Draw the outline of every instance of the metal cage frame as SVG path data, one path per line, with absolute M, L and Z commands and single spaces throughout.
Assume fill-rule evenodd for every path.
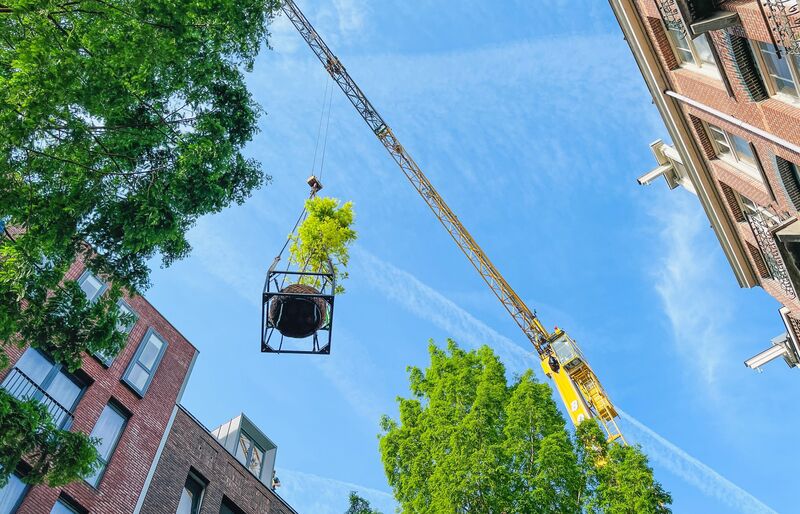
M 276 263 L 268 270 L 262 296 L 261 337 L 261 353 L 310 354 L 317 354 L 326 355 L 330 354 L 332 338 L 332 327 L 334 312 L 334 305 L 336 282 L 332 267 L 328 273 L 281 270 L 273 269 Z M 286 337 L 278 331 L 280 337 L 277 347 L 271 345 L 270 342 L 277 327 L 269 320 L 269 308 L 271 300 L 278 296 L 313 299 L 320 298 L 326 301 L 328 305 L 327 319 L 323 326 L 319 328 L 310 336 L 302 339 L 311 339 L 311 350 L 283 349 L 284 341 Z M 291 284 L 299 281 L 303 277 L 320 277 L 322 283 L 317 294 L 281 292 L 282 284 L 291 279 Z M 327 337 L 321 337 L 323 344 L 320 345 L 319 332 L 327 332 Z

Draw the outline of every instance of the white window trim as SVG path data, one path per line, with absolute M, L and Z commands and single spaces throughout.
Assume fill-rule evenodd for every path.
M 760 41 L 748 40 L 753 54 L 756 58 L 757 65 L 767 87 L 770 97 L 788 104 L 795 106 L 800 107 L 800 70 L 795 63 L 794 59 L 790 58 L 785 48 L 782 49 L 783 55 L 782 59 L 786 59 L 795 88 L 798 94 L 797 97 L 778 91 L 777 86 L 770 72 L 761 48 Z
M 720 64 L 714 55 L 715 65 L 712 66 L 701 59 L 693 40 L 689 36 L 687 31 L 685 31 L 685 37 L 694 61 L 693 63 L 684 62 L 674 40 L 674 32 L 664 26 L 669 44 L 681 68 L 713 78 L 722 82 L 722 77 L 720 68 Z M 705 37 L 710 47 L 714 45 L 709 35 L 706 33 L 698 37 Z
M 703 121 L 704 128 L 713 147 L 717 158 L 744 173 L 749 177 L 755 180 L 760 184 L 765 186 L 763 179 L 757 165 L 753 165 L 741 159 L 737 153 L 736 148 L 731 139 L 732 134 L 720 127 Z M 713 126 L 722 133 L 730 150 L 730 154 L 722 154 L 720 150 L 719 144 L 713 136 L 711 126 Z M 758 158 L 755 154 L 754 159 Z

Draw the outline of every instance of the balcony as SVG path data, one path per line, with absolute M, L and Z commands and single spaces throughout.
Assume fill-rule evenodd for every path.
M 656 0 L 666 26 L 671 29 L 679 30 L 683 32 L 688 30 L 689 37 L 693 39 L 702 34 L 710 31 L 724 29 L 741 23 L 739 16 L 736 12 L 721 10 L 720 6 L 725 0 Z
M 763 10 L 771 29 L 777 45 L 786 49 L 787 53 L 796 55 L 800 55 L 800 8 L 798 5 L 798 0 L 760 0 L 764 8 Z
M 66 429 L 72 424 L 73 416 L 72 412 L 60 403 L 43 389 L 32 379 L 21 370 L 15 367 L 9 373 L 3 381 L 1 387 L 14 397 L 21 400 L 35 399 L 44 405 L 52 417 L 53 421 L 59 428 Z
M 772 278 L 776 281 L 783 292 L 791 299 L 797 298 L 795 285 L 800 277 L 800 271 L 797 267 L 797 259 L 800 255 L 794 256 L 800 248 L 796 248 L 797 243 L 785 241 L 778 235 L 788 227 L 786 223 L 778 223 L 771 218 L 760 212 L 747 212 L 746 218 L 754 234 L 760 250 L 764 258 L 764 262 Z M 787 260 L 791 265 L 792 270 L 786 265 Z M 794 219 L 791 224 L 796 224 Z

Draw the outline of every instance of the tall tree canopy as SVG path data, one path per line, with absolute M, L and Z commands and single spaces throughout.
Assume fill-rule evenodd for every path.
M 430 345 L 430 366 L 424 371 L 415 367 L 409 368 L 411 397 L 399 399 L 400 421 L 383 417 L 380 449 L 388 481 L 403 512 L 543 513 L 552 514 L 595 512 L 636 514 L 669 512 L 670 497 L 654 479 L 646 457 L 639 448 L 608 443 L 595 421 L 584 422 L 573 438 L 555 404 L 550 386 L 537 382 L 530 370 L 509 384 L 502 364 L 490 348 L 485 346 L 476 351 L 465 352 L 450 340 L 446 350 Z
M 279 8 L 279 0 L 5 0 L 0 15 L 0 221 L 11 227 L 0 240 L 0 343 L 38 346 L 71 369 L 78 367 L 84 352 L 114 354 L 124 345 L 124 338 L 117 330 L 119 285 L 132 292 L 149 286 L 148 260 L 159 254 L 165 266 L 185 256 L 191 251 L 185 235 L 199 217 L 243 201 L 268 178 L 257 163 L 240 152 L 256 131 L 259 109 L 245 86 L 243 71 L 249 69 L 266 38 L 268 22 Z M 67 267 L 79 256 L 100 276 L 117 284 L 102 300 L 90 304 L 74 282 L 60 283 Z M 47 431 L 46 425 L 29 418 L 35 428 Z M 0 467 L 0 483 L 9 469 Z

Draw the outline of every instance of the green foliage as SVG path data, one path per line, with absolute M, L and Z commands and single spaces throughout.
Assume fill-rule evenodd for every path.
M 24 456 L 31 467 L 24 480 L 31 484 L 46 483 L 51 486 L 61 486 L 92 474 L 96 468 L 98 456 L 94 441 L 83 433 L 64 431 L 55 426 L 46 408 L 36 400 L 20 401 L 0 388 L 0 446 L 3 450 L 0 454 L 0 487 L 4 486 Z
M 427 370 L 409 367 L 409 379 L 412 398 L 399 398 L 400 422 L 384 417 L 381 422 L 380 451 L 389 483 L 404 513 L 455 512 L 556 514 L 590 512 L 628 513 L 651 512 L 668 512 L 669 497 L 654 480 L 644 456 L 638 448 L 608 444 L 595 421 L 582 423 L 573 439 L 556 405 L 549 386 L 537 382 L 530 370 L 509 384 L 502 363 L 487 346 L 467 353 L 449 340 L 445 351 L 431 343 L 429 347 L 431 362 Z
M 185 235 L 199 217 L 242 202 L 268 179 L 257 162 L 245 158 L 240 151 L 256 131 L 260 110 L 247 90 L 243 73 L 250 68 L 267 35 L 267 24 L 279 8 L 279 0 L 6 0 L 0 19 L 0 219 L 14 229 L 14 238 L 0 236 L 0 347 L 12 344 L 37 346 L 73 370 L 79 366 L 84 352 L 115 355 L 125 340 L 115 329 L 120 316 L 116 303 L 121 287 L 133 293 L 149 286 L 149 260 L 157 255 L 166 267 L 191 251 Z M 74 281 L 59 283 L 75 258 L 82 258 L 96 274 L 118 286 L 90 305 Z M 61 448 L 74 436 L 43 437 L 49 430 L 26 435 L 45 451 L 48 444 Z M 67 477 L 58 468 L 70 462 L 50 451 L 48 477 Z M 6 353 L 0 353 L 0 367 L 8 366 Z M 17 451 L 0 444 L 0 455 Z M 6 408 L 21 408 L 15 402 Z
M 336 293 L 343 293 L 344 289 L 341 284 L 348 276 L 346 269 L 349 259 L 348 247 L 356 240 L 357 234 L 351 227 L 354 221 L 353 202 L 347 202 L 340 206 L 339 199 L 324 197 L 314 197 L 306 201 L 305 205 L 308 215 L 298 228 L 297 233 L 291 236 L 290 261 L 308 271 L 317 272 L 326 272 L 330 262 L 337 282 Z M 318 280 L 304 276 L 305 282 L 313 286 Z
M 350 504 L 348 509 L 344 514 L 381 514 L 380 512 L 371 508 L 371 506 L 367 500 L 359 496 L 355 491 L 351 491 L 349 497 Z

